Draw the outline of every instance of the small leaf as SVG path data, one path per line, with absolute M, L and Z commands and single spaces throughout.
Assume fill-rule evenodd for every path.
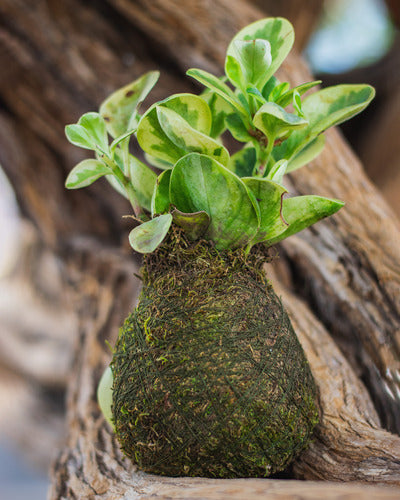
M 255 97 L 257 101 L 263 104 L 266 102 L 267 102 L 263 95 L 262 94 L 258 89 L 252 87 L 248 87 L 246 90 L 247 94 L 251 95 Z
M 164 131 L 159 122 L 157 114 L 157 107 L 161 106 L 176 112 L 192 127 L 196 130 L 204 134 L 208 134 L 211 128 L 211 113 L 206 102 L 201 97 L 190 94 L 176 94 L 150 107 L 140 120 L 137 132 L 137 139 L 140 146 L 146 153 L 159 160 L 173 164 L 180 158 L 185 155 L 187 151 L 177 146 L 168 136 Z
M 292 158 L 288 164 L 287 172 L 291 172 L 309 163 L 319 155 L 322 151 L 324 147 L 325 143 L 325 136 L 322 134 L 306 145 L 303 149 Z
M 239 62 L 236 58 L 231 55 L 227 55 L 225 62 L 225 72 L 229 79 L 232 84 L 237 88 L 244 90 L 246 87 L 246 79 L 241 66 Z
M 287 170 L 288 162 L 285 160 L 280 160 L 274 164 L 268 173 L 268 174 L 266 178 L 278 184 L 281 184 L 284 176 Z
M 263 39 L 243 40 L 238 39 L 233 41 L 232 46 L 232 54 L 228 54 L 225 67 L 228 78 L 235 84 L 244 91 L 246 87 L 253 86 L 258 89 L 261 90 L 269 78 L 267 70 L 270 66 L 272 61 L 271 56 L 271 47 L 269 42 Z M 234 58 L 239 64 L 241 78 L 235 82 L 236 74 L 230 74 L 231 65 L 229 61 Z
M 279 97 L 276 103 L 281 106 L 284 107 L 288 106 L 293 100 L 293 95 L 295 91 L 301 96 L 309 90 L 314 87 L 320 84 L 321 80 L 316 81 L 308 82 L 295 87 L 287 91 Z
M 67 125 L 65 129 L 66 135 L 69 141 L 73 144 L 86 149 L 95 150 L 99 150 L 104 152 L 108 150 L 108 140 L 105 122 L 99 113 L 89 112 L 82 115 L 77 124 Z
M 223 82 L 218 78 L 211 74 L 203 70 L 197 69 L 191 69 L 187 71 L 187 75 L 192 77 L 201 83 L 208 88 L 216 93 L 232 106 L 236 111 L 246 119 L 247 119 L 247 113 L 245 109 L 233 91 Z
M 268 247 L 308 227 L 322 219 L 331 215 L 338 211 L 344 204 L 342 201 L 313 195 L 307 195 L 284 199 L 282 208 L 283 216 L 289 226 L 284 232 L 271 239 L 266 242 Z
M 246 246 L 256 234 L 258 227 L 258 216 L 251 197 L 244 183 L 238 177 L 216 161 L 208 156 L 192 153 L 179 160 L 172 171 L 170 186 L 170 194 L 171 202 L 180 210 L 187 213 L 192 213 L 204 210 L 210 217 L 210 225 L 204 237 L 215 242 L 217 249 L 235 248 Z
M 229 158 L 229 153 L 223 145 L 203 133 L 199 132 L 189 125 L 187 121 L 183 119 L 180 115 L 171 109 L 166 108 L 162 106 L 156 106 L 158 120 L 164 132 L 173 143 L 182 150 L 188 153 L 192 152 L 196 152 L 207 155 L 214 158 L 224 165 L 227 165 Z
M 280 83 L 278 79 L 274 76 L 271 76 L 263 88 L 261 92 L 266 101 L 270 100 L 269 96 L 274 88 Z
M 66 188 L 71 189 L 76 189 L 85 187 L 90 185 L 98 179 L 103 176 L 108 174 L 112 174 L 111 169 L 105 165 L 100 161 L 93 159 L 86 159 L 77 164 L 71 171 L 68 176 L 65 184 Z
M 101 410 L 105 418 L 110 425 L 114 428 L 112 408 L 112 399 L 113 375 L 112 370 L 110 366 L 108 366 L 103 373 L 100 379 L 97 390 L 97 399 Z
M 207 102 L 211 112 L 212 118 L 212 123 L 211 130 L 209 134 L 211 138 L 217 138 L 226 130 L 225 117 L 232 112 L 232 107 L 222 98 L 217 94 L 207 89 L 206 91 L 201 94 L 201 97 Z
M 251 142 L 255 140 L 253 136 L 249 133 L 248 129 L 240 116 L 236 113 L 232 113 L 227 115 L 225 120 L 227 127 L 229 131 L 236 140 L 242 142 Z
M 302 150 L 321 133 L 328 128 L 339 124 L 359 113 L 366 107 L 373 98 L 375 94 L 374 90 L 370 85 L 345 84 L 326 88 L 316 92 L 305 99 L 302 104 L 302 109 L 309 123 L 304 129 L 293 132 L 287 141 L 274 151 L 274 156 L 276 160 L 284 158 L 289 160 Z
M 290 87 L 290 84 L 287 82 L 281 82 L 283 83 L 278 83 L 272 90 L 270 93 L 269 97 L 269 101 L 276 102 L 281 96 L 282 95 L 287 92 L 287 91 Z
M 202 237 L 206 232 L 210 223 L 210 217 L 205 211 L 201 211 L 193 213 L 185 213 L 175 209 L 172 212 L 173 219 L 176 225 L 177 225 L 183 229 L 190 240 L 196 240 Z
M 254 125 L 266 135 L 270 139 L 274 140 L 280 137 L 285 136 L 288 132 L 298 128 L 303 128 L 309 123 L 299 116 L 286 112 L 283 108 L 272 102 L 267 102 L 258 110 L 253 119 Z
M 282 217 L 282 200 L 283 196 L 287 191 L 284 187 L 271 181 L 266 179 L 265 178 L 243 178 L 242 180 L 254 195 L 258 203 L 260 210 L 260 225 L 257 234 L 251 243 L 253 244 L 274 238 L 287 229 L 288 225 Z
M 293 94 L 293 107 L 297 113 L 297 115 L 305 119 L 307 119 L 306 118 L 302 109 L 302 104 L 300 95 L 296 90 Z
M 166 170 L 160 174 L 157 179 L 152 196 L 151 211 L 153 217 L 157 214 L 162 214 L 168 212 L 170 207 L 170 198 L 169 194 L 170 184 L 171 170 Z
M 149 211 L 151 210 L 151 202 L 153 193 L 157 179 L 157 175 L 146 165 L 131 154 L 129 156 L 129 176 L 132 186 L 134 187 L 137 199 L 142 207 Z
M 230 170 L 240 177 L 251 177 L 256 164 L 257 154 L 255 148 L 251 147 L 244 147 L 233 155 L 230 159 L 228 167 Z
M 172 222 L 172 214 L 164 214 L 150 220 L 136 227 L 130 232 L 129 239 L 130 244 L 134 250 L 140 253 L 151 253 L 161 244 L 167 234 Z
M 362 111 L 370 102 L 373 98 L 375 94 L 374 88 L 368 85 L 356 84 L 344 84 L 325 88 L 312 94 L 304 100 L 302 108 L 309 121 L 313 136 L 317 135 L 330 127 L 335 126 L 349 119 Z
M 106 123 L 107 129 L 109 133 L 113 138 L 117 138 L 136 126 L 135 120 L 136 116 L 136 110 L 157 82 L 159 75 L 159 71 L 152 71 L 145 74 L 135 81 L 119 89 L 109 96 L 100 106 L 100 113 L 103 117 Z
M 238 40 L 255 40 L 259 39 L 268 41 L 271 47 L 271 64 L 265 72 L 263 78 L 266 83 L 279 67 L 291 49 L 294 41 L 294 32 L 293 27 L 290 22 L 283 18 L 275 17 L 277 18 L 268 18 L 257 21 L 247 26 L 237 33 L 230 43 L 227 50 L 227 55 L 235 57 L 235 42 Z

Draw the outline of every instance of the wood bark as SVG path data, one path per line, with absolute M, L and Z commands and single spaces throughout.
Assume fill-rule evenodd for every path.
M 61 263 L 65 264 L 64 284 L 73 294 L 78 323 L 75 360 L 68 389 L 68 440 L 53 466 L 50 498 L 196 498 L 222 498 L 228 494 L 236 498 L 306 498 L 337 497 L 394 498 L 400 494 L 400 433 L 400 229 L 394 215 L 366 177 L 360 164 L 336 130 L 329 133 L 325 151 L 313 164 L 290 176 L 292 193 L 313 193 L 343 199 L 347 206 L 336 216 L 286 241 L 280 248 L 282 258 L 275 271 L 280 292 L 305 349 L 320 389 L 323 417 L 312 446 L 298 460 L 288 476 L 307 480 L 324 479 L 323 483 L 270 480 L 223 481 L 158 478 L 141 474 L 121 456 L 116 442 L 100 414 L 95 399 L 96 384 L 110 357 L 104 341 L 114 342 L 118 326 L 135 302 L 138 283 L 133 274 L 139 270 L 126 247 L 128 224 L 119 217 L 130 209 L 104 182 L 77 193 L 66 192 L 62 186 L 67 172 L 83 156 L 63 138 L 63 124 L 74 122 L 85 111 L 96 109 L 103 98 L 112 90 L 150 69 L 162 68 L 162 81 L 152 99 L 158 99 L 169 93 L 193 89 L 194 85 L 183 77 L 186 68 L 197 66 L 220 74 L 227 42 L 239 28 L 265 15 L 244 0 L 206 0 L 181 3 L 176 0 L 126 0 L 79 2 L 75 0 L 4 0 L 0 5 L 0 62 L 5 69 L 0 82 L 0 160 L 16 190 L 22 213 L 35 223 L 44 245 L 56 252 Z M 295 85 L 312 78 L 301 59 L 294 53 L 280 70 L 280 77 Z M 359 482 L 380 484 L 379 489 Z M 345 486 L 329 481 L 349 481 Z

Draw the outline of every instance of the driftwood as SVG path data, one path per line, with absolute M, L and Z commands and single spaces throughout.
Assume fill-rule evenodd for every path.
M 290 177 L 292 193 L 314 193 L 343 199 L 347 206 L 336 216 L 288 240 L 280 246 L 281 260 L 269 272 L 288 309 L 296 330 L 304 346 L 321 393 L 322 422 L 317 431 L 315 441 L 287 473 L 289 478 L 324 479 L 322 483 L 279 480 L 218 480 L 157 478 L 140 473 L 121 456 L 116 442 L 100 414 L 95 399 L 95 389 L 102 370 L 111 359 L 104 340 L 114 341 L 119 325 L 136 300 L 138 283 L 133 274 L 139 270 L 125 246 L 128 227 L 119 217 L 129 209 L 103 182 L 79 193 L 66 192 L 62 185 L 67 172 L 83 156 L 64 141 L 63 124 L 74 122 L 82 112 L 95 108 L 110 91 L 150 69 L 162 68 L 162 81 L 153 98 L 193 88 L 193 84 L 182 77 L 185 69 L 196 65 L 220 74 L 225 47 L 233 34 L 242 26 L 264 15 L 250 2 L 222 0 L 187 2 L 183 5 L 176 0 L 92 2 L 41 0 L 3 0 L 0 7 L 2 17 L 0 61 L 4 70 L 0 84 L 0 160 L 15 188 L 22 213 L 36 224 L 42 240 L 65 265 L 64 286 L 72 292 L 78 323 L 75 360 L 68 389 L 68 439 L 53 466 L 50 498 L 225 498 L 339 498 L 397 498 L 400 491 L 400 412 L 400 292 L 400 230 L 393 214 L 368 180 L 359 163 L 336 130 L 329 133 L 325 152 L 310 166 Z M 312 78 L 298 56 L 294 53 L 279 73 L 293 84 Z M 339 485 L 330 481 L 349 481 Z

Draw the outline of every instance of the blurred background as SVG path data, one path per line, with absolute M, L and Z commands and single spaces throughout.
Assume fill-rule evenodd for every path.
M 0 162 L 5 166 L 0 172 L 0 482 L 0 495 L 3 500 L 36 499 L 46 498 L 48 468 L 65 438 L 65 393 L 77 326 L 62 290 L 62 270 L 54 253 L 48 251 L 37 228 L 16 200 L 12 186 L 4 171 L 12 172 L 12 182 L 18 182 L 18 168 L 24 160 L 19 149 L 0 141 Z M 398 139 L 400 128 L 399 40 L 400 4 L 397 0 L 328 0 L 291 2 L 292 8 L 287 14 L 282 8 L 283 2 L 253 1 L 272 15 L 288 16 L 295 26 L 297 49 L 302 51 L 314 74 L 327 85 L 349 82 L 371 83 L 377 90 L 377 97 L 368 110 L 342 130 L 360 157 L 369 176 L 382 192 L 396 213 L 400 216 L 400 143 Z M 11 32 L 16 40 L 23 39 L 9 13 L 16 9 L 39 9 L 52 11 L 51 20 L 60 23 L 61 30 L 68 30 L 68 23 L 63 24 L 63 9 L 54 8 L 55 2 L 7 1 L 0 2 L 0 58 L 9 48 Z M 13 90 L 9 85 L 9 72 L 13 73 L 12 60 L 9 66 L 3 64 L 0 76 L 0 134 L 10 134 Z M 80 103 L 80 86 L 76 84 L 76 102 L 82 113 L 95 108 L 101 101 L 93 94 L 93 108 L 87 108 L 84 100 Z M 134 58 L 127 47 L 123 54 L 114 53 L 112 57 L 123 59 L 127 74 Z M 63 141 L 61 135 L 54 139 L 49 128 L 47 145 L 57 160 L 56 140 Z M 53 113 L 52 117 L 59 131 L 63 129 L 66 120 Z M 100 29 L 84 48 L 89 52 L 102 34 Z M 18 78 L 25 79 L 26 88 L 35 89 L 36 82 L 30 86 L 29 75 L 21 73 Z M 72 50 L 65 57 L 78 62 L 82 54 Z M 86 11 L 97 8 L 100 2 L 92 1 L 85 6 Z M 113 13 L 113 0 L 106 3 L 108 13 Z M 30 100 L 28 94 L 19 93 L 17 98 Z M 119 22 L 117 15 L 108 22 Z M 31 196 L 27 185 L 24 195 Z M 69 168 L 74 164 L 71 154 Z M 53 236 L 49 234 L 45 237 L 50 241 Z M 39 154 L 34 161 L 42 161 Z M 29 105 L 35 107 L 34 99 Z M 119 84 L 128 83 L 128 78 Z

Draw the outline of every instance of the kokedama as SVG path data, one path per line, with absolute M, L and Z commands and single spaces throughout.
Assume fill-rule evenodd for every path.
M 207 88 L 201 95 L 175 94 L 153 105 L 141 115 L 138 108 L 158 79 L 158 72 L 150 72 L 116 92 L 103 102 L 98 113 L 87 113 L 75 124 L 66 126 L 67 138 L 74 144 L 94 151 L 96 158 L 82 161 L 70 172 L 65 186 L 73 189 L 87 186 L 103 176 L 130 201 L 137 224 L 128 237 L 134 250 L 144 254 L 142 272 L 143 286 L 137 307 L 122 325 L 111 363 L 99 383 L 99 404 L 115 431 L 123 451 L 144 471 L 174 476 L 263 477 L 285 468 L 309 443 L 318 420 L 317 391 L 309 366 L 286 313 L 263 271 L 268 247 L 336 212 L 343 202 L 314 195 L 285 197 L 284 174 L 296 170 L 318 156 L 324 145 L 324 131 L 364 110 L 375 94 L 368 85 L 340 85 L 315 91 L 303 99 L 302 95 L 321 82 L 315 81 L 292 88 L 273 76 L 292 47 L 294 36 L 292 25 L 284 18 L 267 18 L 247 26 L 234 37 L 227 50 L 224 76 L 220 78 L 196 68 L 187 73 Z M 231 155 L 223 143 L 227 133 L 242 147 Z M 132 136 L 144 152 L 141 160 L 129 152 Z

